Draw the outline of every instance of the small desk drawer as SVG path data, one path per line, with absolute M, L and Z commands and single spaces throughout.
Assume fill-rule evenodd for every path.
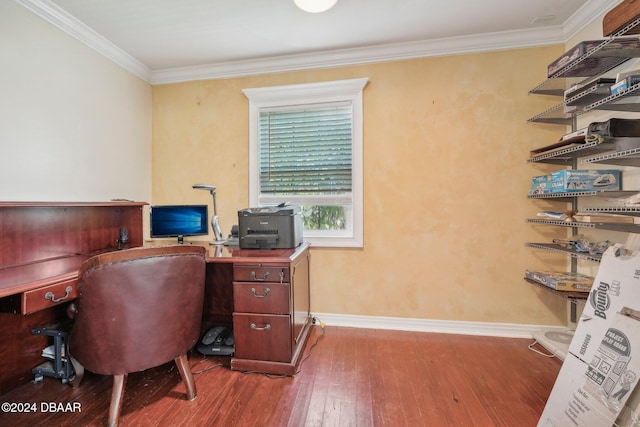
M 77 279 L 73 279 L 29 291 L 23 293 L 22 306 L 22 314 L 30 314 L 40 310 L 70 301 L 77 297 Z
M 246 283 L 233 282 L 234 302 L 234 312 L 256 313 L 277 314 L 284 314 L 289 315 L 290 311 L 290 285 L 287 283 Z
M 289 282 L 289 267 L 279 266 L 245 265 L 234 265 L 234 281 L 257 282 L 275 282 L 280 283 Z
M 235 349 L 234 358 L 282 362 L 290 363 L 292 355 L 292 345 L 290 321 L 290 316 L 278 315 L 258 315 L 239 313 L 234 313 L 233 318 Z

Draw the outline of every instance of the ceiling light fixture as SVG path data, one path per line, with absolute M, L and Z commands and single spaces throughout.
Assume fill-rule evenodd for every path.
M 306 12 L 311 13 L 321 13 L 326 11 L 332 8 L 337 2 L 337 0 L 293 0 L 297 7 Z

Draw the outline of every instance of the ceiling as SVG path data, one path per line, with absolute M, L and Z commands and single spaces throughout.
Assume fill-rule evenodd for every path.
M 158 84 L 176 81 L 244 75 L 451 54 L 563 43 L 584 26 L 613 7 L 622 0 L 339 0 L 335 7 L 322 14 L 309 14 L 298 9 L 290 0 L 14 0 L 149 82 Z

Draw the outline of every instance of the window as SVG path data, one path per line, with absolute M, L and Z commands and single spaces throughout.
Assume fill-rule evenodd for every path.
M 268 206 L 287 202 L 302 206 L 305 239 L 315 246 L 361 247 L 363 243 L 362 110 L 362 93 L 368 78 L 328 82 L 273 87 L 244 89 L 244 93 L 249 100 L 249 130 L 250 134 L 249 167 L 249 194 L 251 206 Z

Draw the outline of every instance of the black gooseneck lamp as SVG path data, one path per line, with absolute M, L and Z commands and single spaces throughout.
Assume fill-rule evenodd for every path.
M 224 241 L 219 223 L 219 220 L 217 215 L 216 194 L 216 187 L 212 185 L 204 184 L 193 184 L 192 188 L 201 190 L 205 190 L 209 191 L 212 196 L 213 200 L 213 215 L 211 219 L 211 224 L 213 231 L 214 236 L 214 240 L 209 243 L 215 245 L 220 245 L 224 244 Z

